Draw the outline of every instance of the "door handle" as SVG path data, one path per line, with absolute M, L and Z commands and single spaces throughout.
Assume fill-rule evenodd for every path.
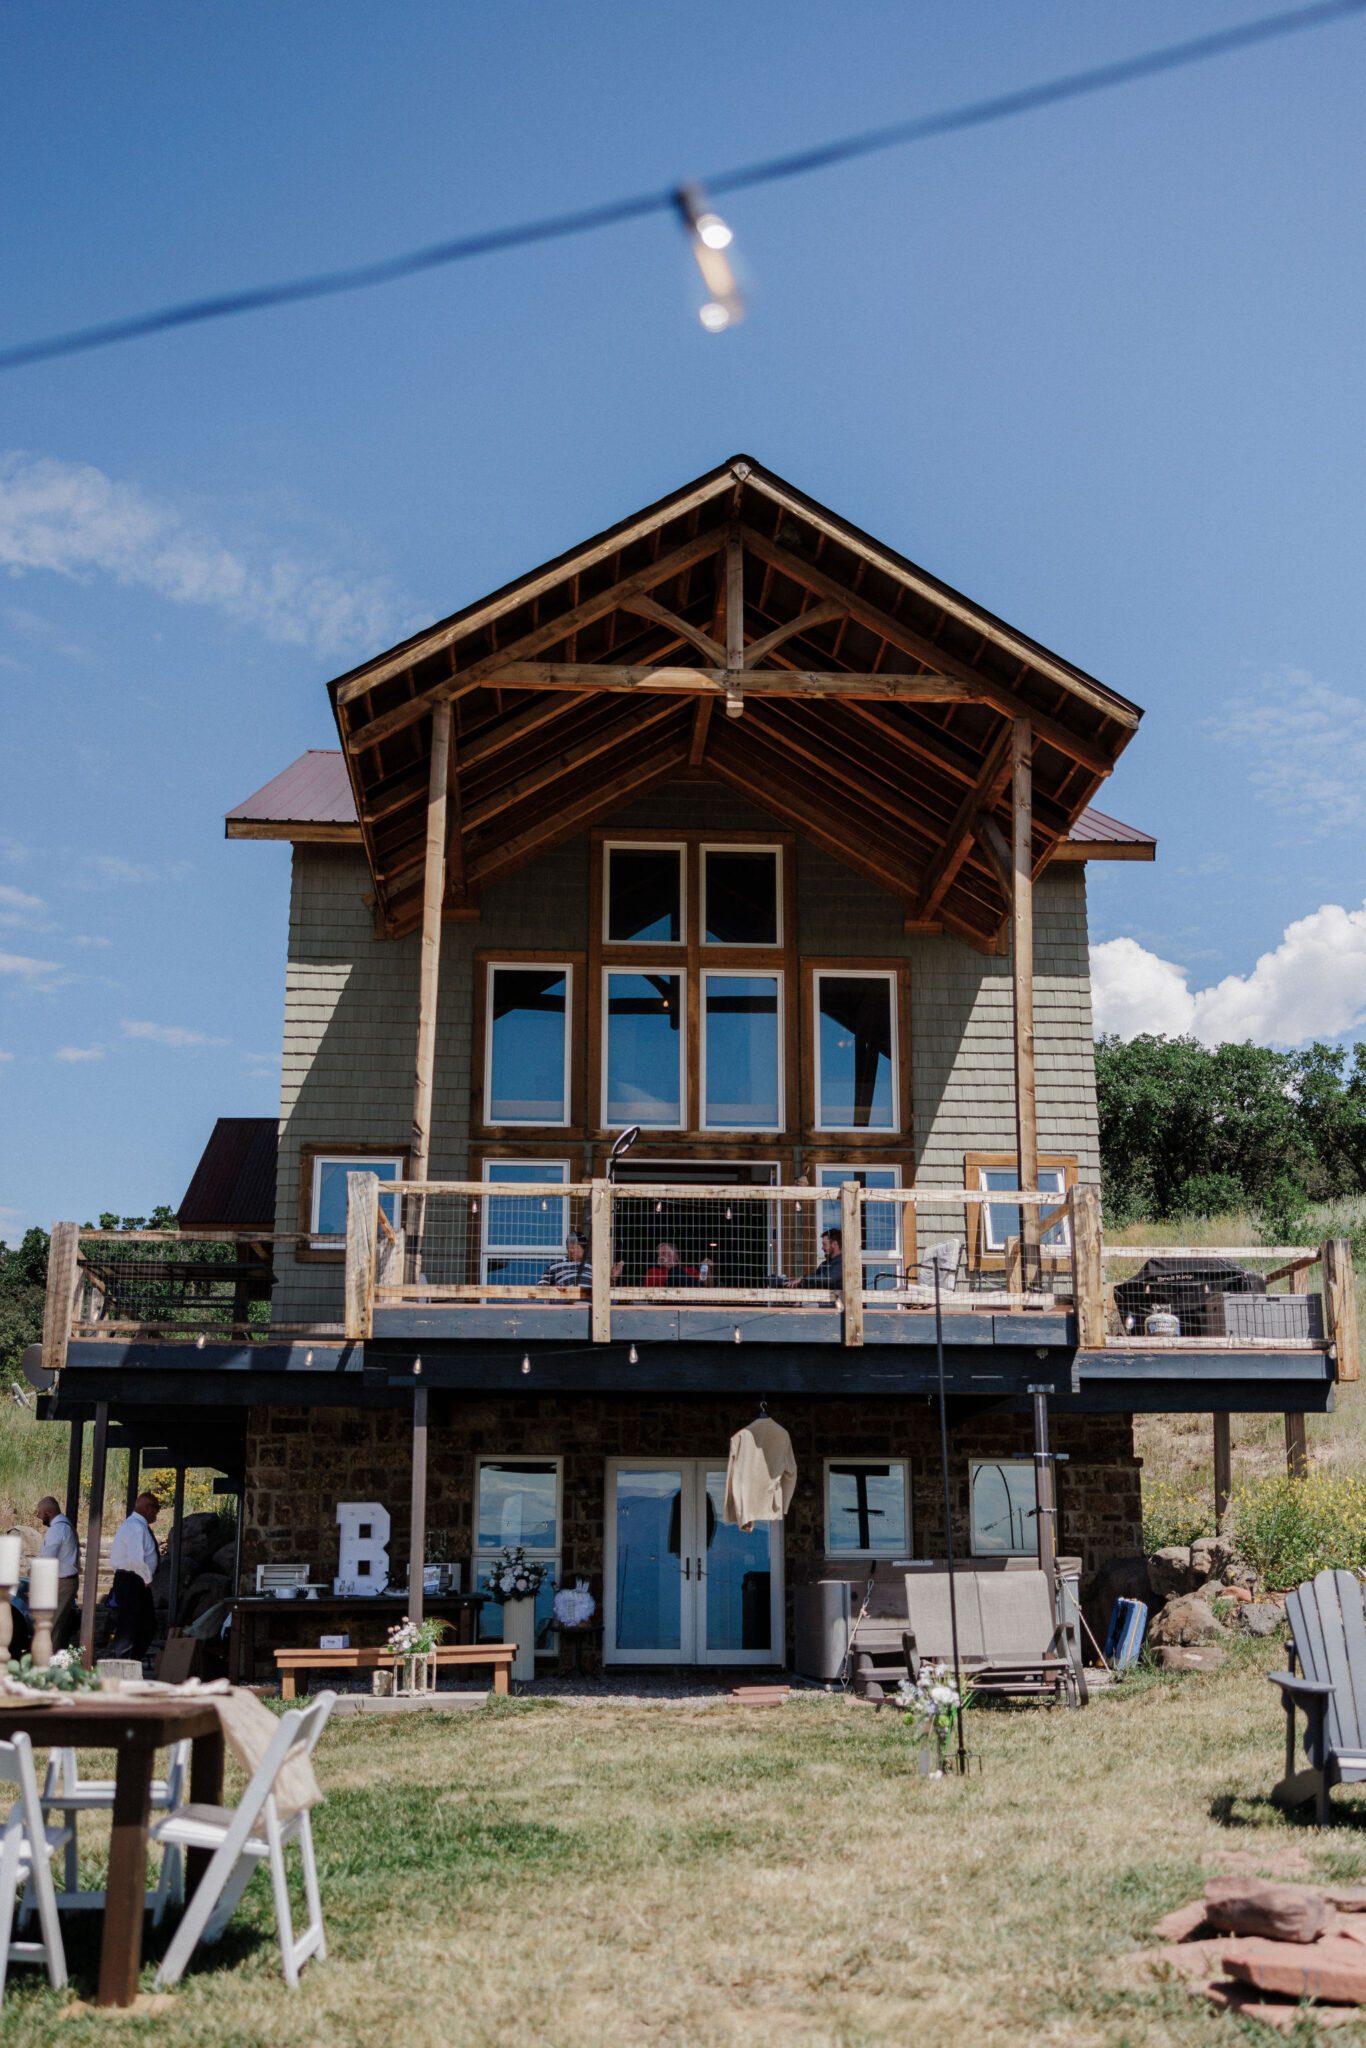
M 700 1582 L 704 1576 L 702 1557 L 697 1558 L 697 1577 Z
M 691 1576 L 691 1559 L 684 1559 L 684 1571 L 683 1575 L 686 1580 L 690 1580 Z

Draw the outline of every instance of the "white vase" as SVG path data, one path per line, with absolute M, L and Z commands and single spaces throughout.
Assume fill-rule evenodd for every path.
M 533 1680 L 535 1676 L 536 1601 L 532 1596 L 508 1600 L 503 1603 L 503 1640 L 516 1644 L 516 1651 L 511 1674 L 514 1680 L 523 1681 Z

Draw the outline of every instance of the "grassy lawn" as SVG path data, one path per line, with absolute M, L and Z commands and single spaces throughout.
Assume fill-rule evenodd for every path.
M 961 2031 L 980 2044 L 1172 2044 L 1271 2039 L 1260 2030 L 1199 2008 L 1180 1987 L 1140 1982 L 1120 1959 L 1146 1942 L 1153 1919 L 1198 1891 L 1210 1858 L 1269 1858 L 1299 1845 L 1315 1876 L 1366 1879 L 1366 1804 L 1341 1793 L 1346 1818 L 1330 1837 L 1283 1819 L 1265 1803 L 1280 1757 L 1280 1713 L 1263 1673 L 1276 1652 L 1249 1645 L 1218 1677 L 1138 1678 L 1079 1714 L 1036 1706 L 977 1713 L 971 1730 L 984 1770 L 970 1781 L 922 1781 L 895 1715 L 817 1695 L 775 1709 L 615 1709 L 515 1703 L 485 1712 L 335 1723 L 318 1754 L 328 1798 L 317 1824 L 331 1955 L 288 1994 L 269 1940 L 266 1879 L 257 1876 L 220 1951 L 194 1967 L 169 2009 L 121 2020 L 61 2017 L 71 1995 L 50 1993 L 34 1970 L 13 1970 L 1 2030 L 7 2048 L 85 2037 L 219 2047 L 234 2043 L 553 2043 L 558 2048 L 626 2043 L 907 2042 Z M 69 1943 L 78 1992 L 93 1987 L 95 1927 L 76 1927 Z

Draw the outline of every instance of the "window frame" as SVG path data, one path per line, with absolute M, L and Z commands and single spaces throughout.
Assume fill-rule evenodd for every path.
M 697 943 L 704 957 L 720 952 L 754 952 L 772 955 L 780 954 L 786 949 L 784 859 L 787 849 L 781 841 L 733 841 L 723 838 L 698 841 L 698 904 Z M 707 860 L 710 853 L 738 855 L 773 854 L 775 861 L 775 891 L 776 937 L 770 941 L 733 941 L 711 940 L 707 938 Z
M 810 1166 L 816 1189 L 829 1188 L 834 1205 L 838 1206 L 839 1181 L 828 1182 L 822 1177 L 827 1173 L 839 1173 L 844 1181 L 874 1172 L 892 1174 L 892 1187 L 899 1189 L 903 1186 L 903 1169 L 900 1161 L 879 1157 L 860 1161 L 815 1159 Z M 886 1252 L 871 1252 L 860 1246 L 864 1292 L 876 1295 L 868 1280 L 869 1264 L 893 1262 L 900 1265 L 904 1281 L 913 1277 L 906 1256 L 908 1206 L 897 1203 L 892 1205 L 896 1220 L 894 1249 Z
M 686 954 L 689 944 L 689 904 L 687 843 L 683 838 L 627 838 L 609 837 L 601 840 L 601 870 L 599 924 L 600 943 L 606 949 L 621 948 L 640 949 L 666 948 Z M 673 853 L 677 863 L 679 883 L 679 937 L 674 940 L 625 940 L 612 938 L 610 934 L 611 870 L 612 856 L 615 851 Z
M 1006 1248 L 995 1249 L 988 1244 L 989 1212 L 993 1205 L 1008 1205 L 1009 1190 L 990 1191 L 984 1186 L 983 1175 L 989 1171 L 1018 1170 L 1018 1155 L 1012 1152 L 969 1152 L 964 1157 L 964 1188 L 993 1198 L 972 1206 L 965 1220 L 969 1268 L 981 1271 L 1003 1270 L 1006 1263 Z M 1038 1161 L 1040 1173 L 1062 1172 L 1063 1184 L 1059 1199 L 1064 1202 L 1078 1181 L 1079 1165 L 1077 1155 L 1041 1154 Z M 1056 1226 L 1064 1232 L 1061 1243 L 1044 1247 L 1045 1253 L 1063 1260 L 1071 1257 L 1071 1231 L 1066 1216 Z
M 881 1560 L 912 1559 L 914 1554 L 914 1531 L 912 1515 L 913 1494 L 910 1457 L 899 1454 L 890 1454 L 886 1457 L 830 1455 L 823 1459 L 822 1488 L 824 1560 L 831 1565 L 848 1560 Z M 905 1539 L 902 1545 L 874 1545 L 867 1549 L 836 1549 L 832 1542 L 831 1507 L 831 1476 L 833 1468 L 901 1466 Z
M 660 961 L 615 960 L 604 962 L 600 970 L 600 1027 L 597 1036 L 600 1129 L 615 1133 L 637 1123 L 642 1131 L 686 1132 L 693 1128 L 689 1122 L 689 1066 L 690 1007 L 695 983 L 685 960 L 677 958 Z M 678 1032 L 679 1120 L 667 1122 L 609 1118 L 610 1036 L 610 978 L 614 975 L 628 975 L 639 979 L 652 973 L 674 977 L 679 984 Z
M 521 1132 L 570 1129 L 575 1125 L 574 1049 L 575 1035 L 576 969 L 581 968 L 582 956 L 508 955 L 490 953 L 476 956 L 484 978 L 483 999 L 479 1006 L 481 1025 L 480 1067 L 481 1081 L 481 1129 Z M 537 969 L 563 972 L 566 981 L 565 998 L 563 1066 L 563 1115 L 556 1119 L 495 1119 L 492 1114 L 494 1041 L 493 1012 L 495 975 L 500 972 L 533 971 Z
M 320 1193 L 317 1170 L 320 1164 L 346 1165 L 353 1171 L 368 1171 L 375 1162 L 396 1161 L 400 1170 L 394 1177 L 394 1186 L 401 1186 L 409 1178 L 410 1148 L 409 1143 L 394 1144 L 311 1141 L 300 1147 L 297 1222 L 298 1240 L 293 1251 L 297 1262 L 345 1262 L 345 1237 L 318 1233 L 315 1222 Z
M 501 1184 L 513 1192 L 517 1183 L 500 1183 L 491 1177 L 491 1168 L 512 1167 L 532 1169 L 547 1182 L 561 1177 L 567 1189 L 573 1182 L 572 1162 L 564 1158 L 553 1160 L 519 1155 L 515 1157 L 486 1157 L 478 1164 L 481 1181 L 488 1191 L 480 1197 L 478 1255 L 480 1285 L 493 1288 L 508 1286 L 520 1292 L 531 1283 L 507 1282 L 488 1278 L 489 1257 L 542 1259 L 545 1247 L 517 1246 L 489 1248 L 488 1232 L 490 1201 L 498 1198 L 494 1192 Z M 570 1220 L 567 1194 L 561 1200 L 565 1206 L 557 1256 L 563 1256 L 564 1237 Z M 544 1256 L 544 1265 L 548 1266 L 555 1262 L 551 1256 Z
M 554 1468 L 556 1481 L 555 1508 L 556 1549 L 525 1546 L 528 1559 L 547 1562 L 550 1566 L 550 1575 L 556 1590 L 563 1583 L 564 1523 L 564 1457 L 560 1454 L 520 1454 L 511 1452 L 489 1453 L 475 1454 L 471 1506 L 470 1592 L 477 1593 L 481 1560 L 490 1566 L 504 1546 L 500 1544 L 491 1549 L 481 1549 L 479 1542 L 480 1505 L 480 1475 L 485 1465 L 534 1465 Z M 558 1632 L 551 1626 L 545 1645 L 537 1644 L 534 1653 L 538 1658 L 558 1655 Z
M 722 1132 L 739 1136 L 776 1135 L 786 1129 L 786 973 L 780 965 L 747 967 L 730 965 L 707 965 L 699 969 L 698 1084 L 698 1132 Z M 707 983 L 712 979 L 767 979 L 776 982 L 777 1005 L 774 1023 L 776 1047 L 776 1100 L 777 1120 L 772 1123 L 737 1124 L 708 1121 Z
M 983 1468 L 1005 1469 L 1018 1468 L 1030 1476 L 1032 1493 L 1036 1485 L 1034 1461 L 1025 1454 L 998 1458 L 968 1458 L 969 1526 L 970 1555 L 980 1557 L 1031 1557 L 1037 1555 L 1037 1538 L 1019 1548 L 982 1548 L 978 1546 L 975 1506 L 976 1473 Z M 1009 1498 L 1009 1481 L 1006 1492 Z
M 853 1135 L 863 1140 L 874 1139 L 896 1140 L 906 1135 L 903 1129 L 903 1107 L 906 1096 L 904 1029 L 904 967 L 900 964 L 823 961 L 809 964 L 810 988 L 811 1129 L 815 1133 Z M 891 999 L 891 1044 L 892 1116 L 888 1124 L 864 1125 L 825 1122 L 821 1114 L 821 1104 L 820 992 L 823 979 L 885 980 L 889 984 Z

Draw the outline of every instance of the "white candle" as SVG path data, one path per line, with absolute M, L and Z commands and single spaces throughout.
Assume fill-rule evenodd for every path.
M 58 1605 L 58 1560 L 54 1557 L 35 1557 L 30 1565 L 29 1580 L 29 1605 L 35 1609 L 52 1610 Z
M 17 1585 L 21 1571 L 22 1545 L 20 1537 L 16 1535 L 0 1536 L 0 1585 L 12 1587 Z

